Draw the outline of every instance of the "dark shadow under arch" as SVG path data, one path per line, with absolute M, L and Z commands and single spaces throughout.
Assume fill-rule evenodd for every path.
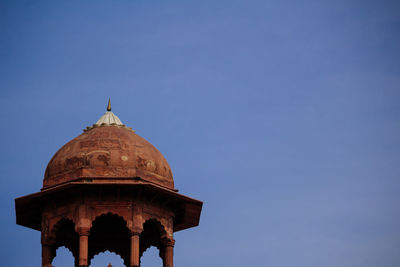
M 95 219 L 92 224 L 89 237 L 89 265 L 92 258 L 96 255 L 103 252 L 108 251 L 113 252 L 120 256 L 124 260 L 124 264 L 128 267 L 130 252 L 130 232 L 128 228 L 127 229 L 127 224 L 123 217 L 111 213 L 107 213 L 100 216 Z
M 163 240 L 166 236 L 166 232 L 162 224 L 156 219 L 148 219 L 143 225 L 143 230 L 140 236 L 140 250 L 139 252 L 141 257 L 146 250 L 152 246 L 156 247 L 159 251 L 159 255 L 161 258 L 163 262 L 164 260 L 164 251 Z
M 63 218 L 56 223 L 52 230 L 52 235 L 55 241 L 52 247 L 53 249 L 53 256 L 52 261 L 56 255 L 56 250 L 61 247 L 67 248 L 72 254 L 75 259 L 75 267 L 78 263 L 79 239 L 79 235 L 75 231 L 75 225 L 72 220 Z

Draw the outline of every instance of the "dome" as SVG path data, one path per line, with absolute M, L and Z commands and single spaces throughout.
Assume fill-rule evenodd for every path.
M 119 119 L 112 113 L 110 104 L 108 110 L 93 127 L 88 127 L 83 133 L 60 148 L 49 162 L 45 172 L 43 184 L 43 189 L 70 182 L 77 181 L 88 181 L 101 183 L 102 181 L 119 183 L 123 182 L 134 183 L 142 183 L 146 182 L 158 185 L 170 189 L 174 189 L 173 175 L 168 163 L 161 153 L 151 144 L 143 138 L 138 135 L 131 129 L 123 125 Z

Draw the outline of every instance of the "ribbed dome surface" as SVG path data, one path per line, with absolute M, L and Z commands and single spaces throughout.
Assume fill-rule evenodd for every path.
M 123 126 L 115 125 L 114 126 L 106 125 L 105 126 L 95 127 L 88 130 L 63 146 L 53 157 L 50 161 L 47 167 L 44 178 L 43 187 L 46 188 L 73 181 L 79 178 L 102 178 L 111 180 L 117 182 L 121 180 L 134 182 L 135 181 L 145 181 L 165 187 L 173 190 L 174 186 L 172 173 L 168 163 L 161 153 L 150 143 L 130 129 Z M 139 176 L 140 180 L 136 179 Z

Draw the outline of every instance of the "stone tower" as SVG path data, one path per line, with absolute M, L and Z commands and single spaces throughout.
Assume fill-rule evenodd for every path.
M 60 148 L 50 161 L 45 172 L 42 190 L 39 192 L 15 199 L 16 215 L 17 224 L 41 231 L 42 255 L 42 266 L 50 267 L 58 247 L 64 246 L 71 251 L 75 259 L 75 267 L 89 266 L 92 258 L 97 254 L 108 250 L 121 256 L 126 267 L 140 267 L 140 258 L 144 251 L 151 246 L 158 247 L 164 267 L 173 267 L 174 232 L 193 227 L 198 225 L 203 202 L 179 194 L 174 187 L 173 175 L 167 161 L 156 148 L 129 128 L 122 124 L 118 117 L 111 112 L 110 101 L 106 113 L 92 126 L 85 129 L 83 133 Z

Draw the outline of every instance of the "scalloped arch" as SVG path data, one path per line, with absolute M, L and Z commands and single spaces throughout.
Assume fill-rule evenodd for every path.
M 74 259 L 75 262 L 76 260 L 76 256 L 78 255 L 75 255 L 73 251 L 67 246 L 63 245 L 61 245 L 57 247 L 53 250 L 55 250 L 53 259 L 52 260 L 52 264 L 53 262 L 57 256 L 57 250 L 64 247 L 66 249 L 69 251 Z
M 90 232 L 89 238 L 96 237 L 98 233 L 97 230 L 97 226 L 101 227 L 102 223 L 106 222 L 111 219 L 115 223 L 117 223 L 119 231 L 122 230 L 126 235 L 128 243 L 129 245 L 129 233 L 130 229 L 128 227 L 127 222 L 124 217 L 120 215 L 116 212 L 107 211 L 103 211 L 96 215 L 92 221 L 92 226 Z M 110 244 L 103 247 L 98 247 L 91 253 L 89 249 L 89 258 L 88 260 L 89 266 L 91 261 L 95 256 L 107 251 L 114 253 L 119 256 L 123 260 L 125 265 L 127 266 L 129 260 L 124 253 L 124 252 L 117 249 Z
M 49 230 L 49 237 L 55 239 L 57 234 L 57 232 L 62 225 L 62 223 L 70 221 L 68 222 L 70 222 L 75 226 L 75 221 L 67 216 L 64 217 L 62 217 L 54 224 L 53 224 Z M 75 230 L 73 231 L 76 232 Z M 74 230 L 75 228 L 74 226 Z
M 146 219 L 145 219 L 142 225 L 143 228 L 142 232 L 144 231 L 144 227 L 146 223 L 150 222 L 154 222 L 157 227 L 157 231 L 158 229 L 160 233 L 160 238 L 167 235 L 166 227 L 164 225 L 158 218 L 152 216 Z
M 91 220 L 92 225 L 93 227 L 93 222 L 94 222 L 101 217 L 104 216 L 110 215 L 119 217 L 120 218 L 125 222 L 125 225 L 130 231 L 129 227 L 131 224 L 129 218 L 128 219 L 125 215 L 121 214 L 117 211 L 112 208 L 104 209 L 104 208 L 100 210 L 97 210 Z
M 119 256 L 123 261 L 126 266 L 129 266 L 127 265 L 128 263 L 126 259 L 124 259 L 123 255 L 122 255 L 118 252 L 112 249 L 105 249 L 100 251 L 99 251 L 93 255 L 92 254 L 89 260 L 88 258 L 88 262 L 89 266 L 91 265 L 91 261 L 98 255 L 102 253 L 104 253 L 108 251 L 108 252 L 113 253 Z
M 163 239 L 168 236 L 165 228 L 161 221 L 157 218 L 150 216 L 148 219 L 144 220 L 143 225 L 143 230 L 141 234 L 142 235 L 146 233 L 146 229 L 145 225 L 149 223 L 154 225 L 156 230 L 157 231 L 159 236 L 157 241 L 154 244 L 152 241 L 144 239 L 143 242 L 140 243 L 141 247 L 139 254 L 140 259 L 141 258 L 146 250 L 152 246 L 156 247 L 159 251 L 159 255 L 163 260 L 162 253 L 162 248 L 161 243 L 158 243 Z
M 163 261 L 162 252 L 162 248 L 152 245 L 146 245 L 142 251 L 140 251 L 140 253 L 139 257 L 141 258 L 148 249 L 153 246 L 154 247 L 159 251 L 159 256 Z
M 48 239 L 52 240 L 53 242 L 52 248 L 53 254 L 51 257 L 51 262 L 53 261 L 56 256 L 57 249 L 61 247 L 65 247 L 69 252 L 71 252 L 74 258 L 76 263 L 79 256 L 78 254 L 77 256 L 78 250 L 74 250 L 74 246 L 73 243 L 64 242 L 60 242 L 57 238 L 57 236 L 61 227 L 65 226 L 66 225 L 72 226 L 68 228 L 75 234 L 78 235 L 78 234 L 75 230 L 75 224 L 73 220 L 67 217 L 61 217 L 56 223 L 52 225 L 51 230 L 49 228 L 49 235 Z

